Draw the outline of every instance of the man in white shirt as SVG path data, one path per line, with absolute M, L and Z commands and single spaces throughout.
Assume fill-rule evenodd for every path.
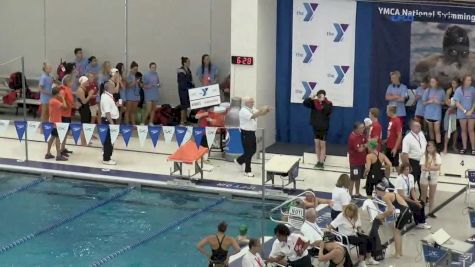
M 402 145 L 402 153 L 401 158 L 403 163 L 408 163 L 411 167 L 411 173 L 414 177 L 414 179 L 417 184 L 419 189 L 419 193 L 421 192 L 420 185 L 420 181 L 421 171 L 420 162 L 422 155 L 424 155 L 427 144 L 426 138 L 421 130 L 421 124 L 414 120 L 412 120 L 410 126 L 411 131 L 404 137 Z
M 271 252 L 269 256 L 269 262 L 274 263 L 278 263 L 286 266 L 290 265 L 293 267 L 312 267 L 311 259 L 307 251 L 307 249 L 310 244 L 306 238 L 299 234 L 291 233 L 289 228 L 283 224 L 279 224 L 275 227 L 274 231 L 276 239 L 273 244 Z
M 247 96 L 244 100 L 244 105 L 241 109 L 239 113 L 239 119 L 240 123 L 241 135 L 244 152 L 240 157 L 234 160 L 234 161 L 238 166 L 241 171 L 242 164 L 245 164 L 245 176 L 254 177 L 254 175 L 251 171 L 251 160 L 256 151 L 256 137 L 255 132 L 257 128 L 257 117 L 266 115 L 270 110 L 270 106 L 265 106 L 259 109 L 254 109 L 254 99 Z
M 262 249 L 262 245 L 258 239 L 251 238 L 249 241 L 249 251 L 247 251 L 242 260 L 242 267 L 263 267 L 266 265 L 264 261 L 261 257 L 259 253 Z
M 111 80 L 104 84 L 104 92 L 101 96 L 100 102 L 101 114 L 101 120 L 102 124 L 114 124 L 117 119 L 119 119 L 120 114 L 113 96 L 114 93 L 117 93 L 116 87 Z M 106 137 L 103 148 L 103 164 L 110 165 L 116 165 L 116 162 L 113 160 L 111 158 L 113 151 L 113 147 L 110 136 L 110 130 L 107 130 Z
M 301 234 L 308 240 L 311 246 L 314 246 L 308 250 L 309 255 L 313 257 L 319 256 L 318 255 L 318 247 L 316 243 L 317 241 L 321 241 L 323 236 L 323 232 L 316 222 L 317 220 L 317 213 L 315 209 L 316 208 L 310 208 L 305 211 L 305 219 L 306 219 L 300 230 Z

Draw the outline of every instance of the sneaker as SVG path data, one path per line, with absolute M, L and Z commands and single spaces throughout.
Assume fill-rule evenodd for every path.
M 370 258 L 366 260 L 366 264 L 369 265 L 379 265 L 379 262 L 375 260 L 371 257 Z
M 60 157 L 56 157 L 56 161 L 68 161 L 68 158 L 67 158 L 63 156 L 58 156 Z
M 111 159 L 108 161 L 102 161 L 103 164 L 108 165 L 116 165 L 117 164 L 116 161 L 115 161 Z
M 316 169 L 323 170 L 324 169 L 324 165 L 323 162 L 317 162 L 317 164 L 315 166 Z
M 438 217 L 434 214 L 428 214 L 430 215 L 426 215 L 431 218 L 435 219 Z
M 237 162 L 237 159 L 234 159 L 234 162 L 236 166 L 241 173 L 242 170 L 242 165 Z
M 358 267 L 367 267 L 366 262 L 363 260 L 359 262 Z
M 49 153 L 45 155 L 45 159 L 52 159 L 56 157 L 51 154 Z
M 69 154 L 73 154 L 73 151 L 67 149 L 63 149 L 65 150 L 61 151 L 61 153 Z
M 69 155 L 66 151 L 62 151 L 61 154 L 61 156 L 68 158 L 69 156 Z
M 251 172 L 245 172 L 244 175 L 248 177 L 255 177 L 255 175 Z
M 416 228 L 421 229 L 430 229 L 432 228 L 429 224 L 425 223 L 421 224 L 418 224 L 416 227 Z

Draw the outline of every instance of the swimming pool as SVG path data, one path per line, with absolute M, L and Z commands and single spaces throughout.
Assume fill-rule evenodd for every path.
M 52 180 L 38 180 L 38 176 L 0 172 L 0 208 L 2 215 L 0 222 L 0 258 L 1 266 L 90 266 L 101 263 L 107 266 L 206 266 L 206 260 L 195 248 L 196 243 L 205 235 L 215 233 L 217 224 L 224 219 L 228 224 L 228 235 L 237 236 L 239 224 L 248 224 L 250 236 L 260 236 L 261 203 L 257 200 L 249 199 L 224 199 L 220 196 L 189 192 L 148 189 L 130 189 L 125 186 L 56 178 Z M 273 224 L 266 219 L 265 234 L 271 235 Z M 32 185 L 25 190 L 17 192 L 11 191 L 26 185 Z M 191 215 L 196 215 L 178 224 L 174 223 Z M 150 236 L 164 230 L 160 235 Z M 199 210 L 209 206 L 209 210 Z M 142 243 L 148 237 L 154 237 Z

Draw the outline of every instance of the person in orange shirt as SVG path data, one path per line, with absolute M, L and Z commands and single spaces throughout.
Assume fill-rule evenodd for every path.
M 63 83 L 64 84 L 59 87 L 60 91 L 60 94 L 64 99 L 67 105 L 68 106 L 60 111 L 62 111 L 61 116 L 61 121 L 64 123 L 71 123 L 72 111 L 74 107 L 74 100 L 73 93 L 71 88 L 74 81 L 72 75 L 68 74 L 64 76 L 62 81 Z M 66 142 L 67 134 L 61 144 L 61 155 L 65 157 L 69 157 L 69 153 L 70 154 L 74 153 L 66 148 Z
M 62 114 L 63 110 L 67 108 L 67 104 L 63 96 L 59 93 L 60 89 L 56 87 L 52 89 L 52 97 L 48 103 L 49 109 L 49 122 L 54 124 L 58 122 L 62 122 Z M 54 141 L 55 143 L 57 154 L 56 161 L 67 161 L 67 158 L 61 154 L 60 146 L 60 142 L 58 132 L 55 125 L 51 133 L 51 136 L 48 142 L 47 151 L 46 156 L 45 154 L 45 159 L 51 159 L 55 157 L 51 153 L 51 148 Z

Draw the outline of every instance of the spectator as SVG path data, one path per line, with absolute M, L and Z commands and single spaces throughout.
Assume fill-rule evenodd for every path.
M 375 265 L 380 263 L 371 257 L 372 245 L 370 240 L 367 235 L 366 236 L 361 228 L 361 222 L 358 213 L 358 207 L 354 204 L 348 204 L 344 209 L 342 213 L 341 213 L 331 222 L 330 227 L 335 230 L 338 229 L 338 232 L 347 237 L 350 244 L 358 246 L 360 265 L 358 266 Z
M 433 141 L 429 141 L 426 150 L 424 154 L 421 158 L 420 164 L 422 170 L 420 182 L 421 190 L 421 199 L 425 202 L 428 196 L 429 210 L 429 217 L 436 218 L 435 214 L 433 212 L 435 199 L 435 195 L 437 187 L 437 180 L 440 169 L 442 163 L 440 155 L 437 153 L 435 145 Z M 426 192 L 429 187 L 429 193 Z
M 204 54 L 202 57 L 201 64 L 198 68 L 196 72 L 196 74 L 200 82 L 201 86 L 205 86 L 214 84 L 218 83 L 218 69 L 216 65 L 212 64 L 210 60 L 210 56 L 208 54 Z
M 416 121 L 412 121 L 410 125 L 411 131 L 405 136 L 403 140 L 402 151 L 402 157 L 401 155 L 402 162 L 410 165 L 411 173 L 414 177 L 415 181 L 417 184 L 420 192 L 420 176 L 421 174 L 420 161 L 425 151 L 427 144 L 426 138 L 422 132 L 420 123 Z
M 91 97 L 89 100 L 89 106 L 91 115 L 91 119 L 90 123 L 96 123 L 98 122 L 98 118 L 100 118 L 99 105 L 97 100 L 98 98 L 100 99 L 101 98 L 97 96 L 100 94 L 99 89 L 99 88 L 96 81 L 95 80 L 95 75 L 91 73 L 88 73 L 86 77 L 88 78 L 88 84 L 86 90 L 87 88 L 88 95 L 91 94 L 96 97 Z
M 63 97 L 59 92 L 59 88 L 54 87 L 51 92 L 52 97 L 49 101 L 49 108 L 50 112 L 49 117 L 49 122 L 53 123 L 53 128 L 51 133 L 51 137 L 48 142 L 47 148 L 47 152 L 44 159 L 51 159 L 55 157 L 51 153 L 51 148 L 54 142 L 55 143 L 57 154 L 56 161 L 65 161 L 69 160 L 61 153 L 60 145 L 60 141 L 57 129 L 55 124 L 62 121 L 61 118 L 63 108 L 64 110 L 67 106 L 67 104 Z
M 101 70 L 98 76 L 98 84 L 99 88 L 102 88 L 102 85 L 111 78 L 111 73 L 112 67 L 110 61 L 104 61 L 101 67 Z
M 231 75 L 229 73 L 224 80 L 220 83 L 220 89 L 222 94 L 221 98 L 222 102 L 230 102 L 231 79 Z
M 323 240 L 319 242 L 318 247 L 319 245 L 319 251 L 318 258 L 319 262 L 325 262 L 329 261 L 329 267 L 352 267 L 353 265 L 351 261 L 351 257 L 345 247 L 340 243 L 336 241 L 336 237 L 330 232 L 325 232 L 324 237 L 323 235 Z
M 42 75 L 40 77 L 39 82 L 40 92 L 41 114 L 41 121 L 46 123 L 49 119 L 49 102 L 51 98 L 52 94 L 53 80 L 50 74 L 52 70 L 52 66 L 50 64 L 44 63 L 43 64 L 42 71 L 43 71 Z
M 101 69 L 101 68 L 96 57 L 94 56 L 90 56 L 87 61 L 88 63 L 85 69 L 85 74 L 93 74 L 95 78 L 97 78 Z
M 80 119 L 81 123 L 90 123 L 91 121 L 91 110 L 89 104 L 90 100 L 94 98 L 95 100 L 96 96 L 92 91 L 89 91 L 89 80 L 86 76 L 82 76 L 79 80 L 80 85 L 76 93 L 78 101 L 79 101 L 80 105 L 79 109 Z M 81 134 L 81 142 L 83 146 L 87 146 L 86 141 L 84 134 Z
M 190 103 L 188 90 L 195 87 L 193 81 L 192 74 L 190 68 L 190 59 L 186 57 L 181 57 L 181 67 L 177 69 L 177 75 L 178 91 L 180 100 L 181 112 L 180 120 L 180 124 L 187 124 L 187 109 L 190 107 Z
M 467 135 L 469 135 L 472 149 L 471 154 L 475 156 L 475 117 L 473 113 L 475 108 L 474 102 L 475 96 L 475 87 L 472 86 L 472 77 L 469 75 L 465 75 L 462 81 L 462 85 L 458 88 L 456 90 L 453 98 L 455 102 L 457 109 L 457 114 L 456 116 L 459 121 L 461 129 L 462 143 L 463 147 L 460 151 L 460 154 L 465 154 L 467 149 Z
M 391 162 L 393 167 L 399 167 L 399 153 L 401 149 L 402 137 L 402 125 L 401 120 L 397 117 L 396 112 L 396 106 L 387 106 L 387 114 L 390 119 L 388 126 L 387 134 L 386 147 L 385 154 Z
M 350 134 L 348 140 L 348 149 L 350 169 L 350 194 L 357 198 L 361 197 L 359 190 L 360 190 L 360 181 L 363 177 L 366 159 L 366 147 L 367 139 L 364 135 L 364 131 L 365 127 L 363 123 L 359 122 L 355 122 L 353 126 L 353 130 Z M 353 189 L 355 189 L 355 195 L 353 195 Z
M 318 248 L 315 246 L 316 242 L 322 240 L 323 234 L 323 230 L 318 226 L 317 221 L 317 213 L 315 209 L 314 208 L 310 208 L 305 211 L 305 220 L 302 226 L 301 227 L 300 231 L 305 238 L 309 241 L 312 246 L 308 251 L 309 255 L 312 257 L 317 257 L 318 255 Z
M 77 77 L 81 77 L 85 75 L 86 73 L 86 67 L 88 63 L 88 61 L 87 60 L 83 58 L 83 52 L 82 48 L 75 48 L 74 50 L 75 60 L 74 62 L 76 66 L 77 76 Z
M 277 263 L 285 266 L 302 267 L 312 267 L 311 259 L 308 253 L 307 249 L 310 244 L 306 238 L 299 234 L 291 233 L 289 228 L 283 224 L 279 224 L 274 228 L 274 232 L 276 239 L 272 245 L 272 249 L 269 256 L 269 263 Z
M 159 75 L 157 71 L 157 67 L 156 63 L 152 62 L 149 65 L 149 71 L 144 74 L 143 78 L 144 100 L 146 104 L 146 108 L 145 119 L 148 124 L 153 125 L 155 113 L 156 106 L 159 98 L 159 90 L 160 84 Z M 148 122 L 147 120 L 148 117 Z
M 331 218 L 332 220 L 336 218 L 348 204 L 350 204 L 351 200 L 351 196 L 349 192 L 350 184 L 350 179 L 348 175 L 346 174 L 341 174 L 338 179 L 335 187 L 332 192 Z
M 263 267 L 266 265 L 259 253 L 262 249 L 262 245 L 259 240 L 260 239 L 255 239 L 253 238 L 249 240 L 249 251 L 243 256 L 242 265 L 244 267 Z
M 420 86 L 416 89 L 415 94 L 416 107 L 414 119 L 421 123 L 422 125 L 424 122 L 424 106 L 423 99 L 422 99 L 425 92 L 428 87 L 428 83 L 427 78 L 425 78 L 420 82 Z
M 241 225 L 239 228 L 239 234 L 237 237 L 237 241 L 240 247 L 248 245 L 250 241 L 248 235 L 247 236 L 248 230 L 248 229 L 247 225 Z
M 74 81 L 73 82 L 73 77 L 69 74 L 68 74 L 63 77 L 62 83 L 63 81 L 63 85 L 59 87 L 60 91 L 60 94 L 65 101 L 66 103 L 66 107 L 62 108 L 62 115 L 61 113 L 63 123 L 71 123 L 72 111 L 74 107 L 74 98 L 73 93 L 71 88 Z M 61 154 L 65 157 L 70 156 L 68 155 L 74 153 L 66 148 L 66 142 L 67 136 L 66 134 L 63 141 L 62 139 L 61 148 Z
M 414 177 L 410 172 L 411 166 L 406 163 L 402 163 L 400 167 L 398 176 L 395 183 L 398 194 L 403 197 L 405 201 L 408 205 L 412 212 L 414 216 L 416 227 L 420 229 L 429 229 L 432 227 L 426 223 L 426 217 L 424 211 L 424 203 L 420 201 L 416 195 Z
M 125 123 L 125 121 L 128 117 L 128 115 L 126 105 L 127 100 L 126 93 L 126 88 L 127 80 L 125 76 L 126 71 L 125 69 L 125 65 L 122 63 L 117 63 L 115 69 L 120 77 L 119 81 L 114 83 L 119 86 L 117 93 L 114 96 L 115 101 L 120 103 L 122 104 L 119 109 L 120 113 L 119 123 Z M 111 69 L 111 76 L 114 76 L 114 74 Z
M 372 123 L 369 136 L 369 140 L 376 140 L 378 145 L 377 150 L 377 151 L 381 151 L 382 137 L 382 127 L 379 121 L 379 116 L 380 110 L 377 108 L 371 108 L 369 111 L 369 119 L 370 117 Z
M 400 82 L 401 75 L 399 71 L 394 71 L 390 73 L 391 83 L 387 88 L 385 100 L 389 101 L 388 106 L 397 106 L 395 115 L 400 118 L 402 126 L 404 123 L 405 117 L 406 115 L 405 102 L 407 95 L 407 86 Z
M 326 98 L 326 92 L 323 90 L 319 90 L 315 96 L 305 99 L 303 103 L 306 107 L 311 109 L 310 119 L 310 123 L 313 127 L 315 147 L 315 152 L 317 156 L 318 161 L 314 168 L 320 169 L 324 169 L 324 163 L 326 155 L 326 143 L 327 135 L 329 127 L 330 117 L 333 107 L 332 102 Z
M 125 124 L 131 124 L 136 125 L 136 114 L 140 97 L 141 78 L 137 78 L 138 68 L 138 64 L 134 61 L 131 62 L 129 74 L 127 77 L 126 92 L 127 105 L 126 103 Z
M 233 254 L 240 253 L 240 248 L 238 244 L 234 238 L 224 235 L 227 229 L 227 225 L 223 220 L 218 226 L 218 230 L 217 234 L 208 236 L 199 241 L 197 245 L 197 249 L 209 260 L 209 266 L 217 266 L 221 267 L 228 266 L 229 256 L 228 251 L 231 246 L 234 250 Z M 211 249 L 211 254 L 207 252 L 204 248 L 207 245 L 209 245 Z
M 367 177 L 366 184 L 366 193 L 367 197 L 372 197 L 374 187 L 383 180 L 384 176 L 385 177 L 389 178 L 392 164 L 388 158 L 382 153 L 377 150 L 378 145 L 375 140 L 370 140 L 368 143 L 368 154 L 366 155 L 365 174 L 364 176 Z
M 238 167 L 240 171 L 242 164 L 245 164 L 245 171 L 244 175 L 248 177 L 255 177 L 251 170 L 251 160 L 256 151 L 256 137 L 255 132 L 257 129 L 257 118 L 265 115 L 270 112 L 270 106 L 265 106 L 258 109 L 254 108 L 254 99 L 247 96 L 244 100 L 244 105 L 241 109 L 239 113 L 239 118 L 241 133 L 242 142 L 244 150 L 244 153 L 238 158 L 234 160 L 235 163 Z
M 101 97 L 100 107 L 101 109 L 101 123 L 110 125 L 115 124 L 120 115 L 118 108 L 113 96 L 114 93 L 117 93 L 117 86 L 113 82 L 109 81 L 110 82 L 106 82 L 104 88 L 105 90 Z M 108 128 L 106 135 L 106 138 L 103 147 L 103 164 L 108 165 L 116 165 L 117 163 L 111 159 L 113 152 L 113 147 L 110 136 L 110 132 Z
M 444 148 L 443 152 L 445 155 L 448 151 L 448 144 L 450 139 L 452 138 L 452 148 L 455 152 L 457 149 L 457 122 L 456 118 L 457 108 L 455 102 L 453 98 L 456 90 L 460 86 L 460 81 L 458 78 L 454 78 L 451 82 L 451 86 L 446 90 L 445 99 L 445 103 L 448 107 L 444 118 L 444 127 L 445 133 L 444 144 Z
M 316 197 L 315 194 L 312 189 L 305 189 L 306 193 L 304 198 L 303 201 L 306 209 L 311 208 L 316 208 L 321 204 L 326 204 L 331 205 L 331 200 L 329 199 L 324 199 Z
M 438 78 L 432 77 L 430 80 L 430 88 L 426 90 L 423 96 L 424 110 L 424 117 L 428 125 L 429 134 L 430 140 L 435 140 L 438 148 L 441 148 L 441 137 L 440 128 L 442 117 L 442 107 L 444 103 L 445 97 L 445 92 L 440 86 Z

